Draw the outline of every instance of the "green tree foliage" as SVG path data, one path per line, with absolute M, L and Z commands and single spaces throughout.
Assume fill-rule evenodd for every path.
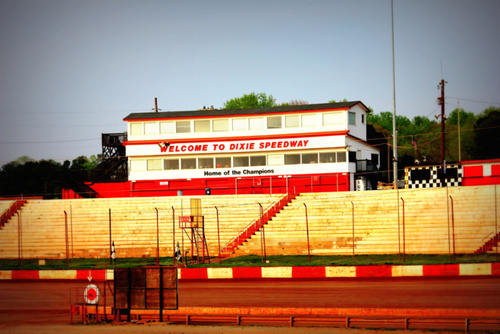
M 474 142 L 476 147 L 475 154 L 475 159 L 485 159 L 500 158 L 500 137 L 498 134 L 500 127 L 500 108 L 496 107 L 491 107 L 487 109 L 478 117 L 474 128 L 475 132 Z
M 487 159 L 500 158 L 500 138 L 497 134 L 500 127 L 500 107 L 490 107 L 477 116 L 473 113 L 460 110 L 460 157 L 459 153 L 459 134 L 458 119 L 459 113 L 458 109 L 453 110 L 445 120 L 445 160 L 450 163 L 475 159 Z M 441 164 L 441 125 L 440 121 L 421 116 L 416 116 L 410 121 L 406 116 L 396 115 L 396 125 L 398 132 L 398 157 L 405 158 L 401 160 L 430 164 Z M 382 133 L 391 144 L 393 123 L 392 112 L 372 113 L 368 114 L 367 121 L 378 133 Z
M 410 160 L 414 164 L 417 159 L 419 163 L 438 163 L 440 159 L 440 149 L 438 149 L 432 144 L 440 137 L 439 123 L 428 119 L 427 117 L 417 116 L 412 120 L 408 119 L 406 116 L 396 115 L 396 127 L 398 132 L 397 141 L 399 157 L 409 156 L 414 157 Z M 383 133 L 390 143 L 392 143 L 393 123 L 393 118 L 392 113 L 386 111 L 379 114 L 372 113 L 368 114 L 367 123 L 372 124 L 377 132 Z
M 73 160 L 71 164 L 68 160 L 61 164 L 53 160 L 46 160 L 36 161 L 28 157 L 24 156 L 2 166 L 0 170 L 0 196 L 42 196 L 46 198 L 61 198 L 61 190 L 68 177 L 79 180 L 81 182 L 89 180 L 90 172 L 97 167 L 98 162 L 98 158 L 94 155 L 89 158 L 81 156 Z
M 467 112 L 462 109 L 460 111 L 460 128 L 458 125 L 458 115 L 459 117 L 458 109 L 454 109 L 449 115 L 446 122 L 446 143 L 447 161 L 457 161 L 461 160 L 463 161 L 470 160 L 475 158 L 475 148 L 476 146 L 474 142 L 475 133 L 474 128 L 477 118 L 475 114 L 471 112 Z M 461 153 L 459 156 L 459 145 Z M 459 143 L 459 136 L 460 138 L 460 146 Z
M 345 97 L 343 100 L 339 101 L 334 100 L 330 100 L 329 103 L 335 103 L 344 102 L 348 102 L 348 101 Z
M 301 105 L 305 105 L 310 104 L 306 101 L 302 100 L 293 99 L 289 102 L 284 102 L 280 105 L 283 106 L 288 106 Z
M 244 109 L 257 108 L 272 107 L 276 106 L 276 101 L 271 94 L 268 96 L 264 93 L 259 93 L 251 92 L 253 93 L 243 95 L 243 96 L 238 98 L 234 98 L 225 102 L 222 109 Z
M 61 175 L 62 169 L 62 165 L 52 160 L 46 160 L 36 161 L 32 160 L 24 162 L 18 160 L 5 164 L 0 171 L 0 195 L 5 196 L 44 196 L 48 198 L 52 198 L 60 196 L 61 190 L 61 185 L 51 181 Z

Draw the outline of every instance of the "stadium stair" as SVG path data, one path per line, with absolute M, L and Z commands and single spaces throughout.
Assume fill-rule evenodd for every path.
M 499 232 L 485 243 L 484 245 L 477 249 L 474 253 L 477 254 L 483 254 L 488 252 L 492 250 L 498 243 L 500 239 L 500 232 Z
M 0 228 L 2 228 L 15 213 L 28 201 L 24 200 L 16 200 L 12 202 L 12 203 L 2 214 L 0 221 Z
M 245 242 L 266 224 L 294 199 L 296 198 L 297 194 L 293 194 L 289 193 L 284 195 L 280 200 L 272 204 L 263 212 L 261 217 L 255 219 L 242 230 L 238 234 L 235 238 L 228 242 L 221 252 L 227 257 L 231 254 L 240 246 Z

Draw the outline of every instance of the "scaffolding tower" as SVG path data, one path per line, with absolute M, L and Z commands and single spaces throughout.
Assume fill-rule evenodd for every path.
M 201 211 L 201 199 L 191 198 L 191 215 L 187 216 L 179 216 L 179 227 L 191 242 L 191 264 L 196 263 L 205 263 L 205 261 L 210 262 L 209 252 L 204 229 L 204 217 Z

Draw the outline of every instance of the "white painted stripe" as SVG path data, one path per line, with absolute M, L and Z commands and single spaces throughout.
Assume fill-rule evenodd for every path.
M 208 279 L 232 279 L 233 277 L 233 272 L 232 268 L 207 268 L 207 275 Z
M 344 267 L 338 266 L 328 266 L 330 267 L 325 267 L 325 277 L 356 277 L 356 267 L 354 266 L 348 266 Z
M 396 266 L 392 266 L 392 276 L 395 277 L 419 276 L 423 276 L 423 265 L 394 265 Z
M 77 277 L 77 270 L 39 270 L 39 279 L 76 279 Z
M 492 275 L 492 267 L 491 263 L 474 263 L 472 264 L 460 264 L 459 267 L 459 273 L 462 277 L 462 275 L 466 276 L 471 275 Z
M 12 271 L 10 270 L 0 270 L 0 280 L 8 280 L 12 279 Z
M 292 278 L 292 267 L 262 267 L 262 278 Z
M 106 274 L 106 279 L 109 280 L 114 280 L 114 270 L 112 269 L 107 269 Z

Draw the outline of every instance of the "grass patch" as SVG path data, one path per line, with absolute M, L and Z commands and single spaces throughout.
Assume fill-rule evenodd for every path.
M 188 267 L 246 267 L 269 266 L 333 266 L 388 265 L 426 265 L 464 263 L 482 263 L 499 262 L 495 254 L 457 254 L 454 261 L 449 255 L 415 254 L 406 255 L 403 263 L 403 255 L 366 255 L 346 256 L 341 255 L 323 256 L 311 256 L 310 263 L 307 255 L 283 256 L 267 256 L 265 264 L 261 255 L 248 255 L 225 259 L 219 264 L 218 258 L 212 258 L 210 263 L 188 265 Z M 45 265 L 40 265 L 39 259 L 24 259 L 21 266 L 17 259 L 0 259 L 0 270 L 17 270 L 66 269 L 84 269 L 113 267 L 108 259 L 75 259 L 69 259 L 69 264 L 63 259 L 56 260 L 50 259 L 45 260 Z M 156 265 L 156 257 L 143 258 L 118 258 L 116 262 L 116 268 L 151 266 Z M 173 264 L 172 258 L 162 257 L 159 265 L 169 266 Z

